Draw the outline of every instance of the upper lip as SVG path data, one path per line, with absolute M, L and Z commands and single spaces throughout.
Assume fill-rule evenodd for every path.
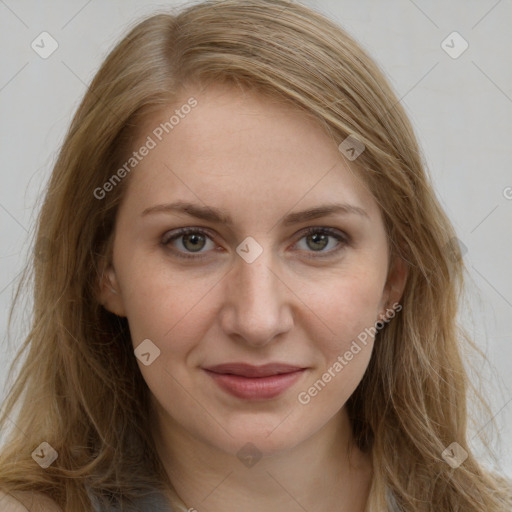
M 305 368 L 282 363 L 271 363 L 260 366 L 255 366 L 244 363 L 226 363 L 205 368 L 206 370 L 222 374 L 230 374 L 248 377 L 263 377 L 280 374 L 295 372 Z

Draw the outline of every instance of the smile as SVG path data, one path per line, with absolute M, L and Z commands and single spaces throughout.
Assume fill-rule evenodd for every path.
M 283 393 L 299 380 L 307 369 L 288 365 L 272 364 L 260 367 L 256 367 L 244 364 L 227 364 L 209 368 L 204 370 L 222 390 L 238 398 L 249 400 L 264 400 L 274 398 Z

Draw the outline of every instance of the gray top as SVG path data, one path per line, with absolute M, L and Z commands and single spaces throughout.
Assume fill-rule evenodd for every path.
M 397 503 L 394 494 L 389 490 L 391 489 L 387 489 L 386 495 L 386 499 L 388 508 L 388 512 L 402 512 L 403 509 L 399 507 Z
M 93 511 L 96 512 L 173 512 L 173 509 L 165 496 L 156 490 L 154 493 L 139 499 L 136 503 L 130 506 L 121 508 L 115 507 L 104 508 L 98 505 L 97 501 L 93 498 L 94 507 Z M 392 492 L 391 493 L 388 488 L 387 497 L 388 512 L 401 512 Z
M 115 506 L 103 506 L 99 503 L 97 498 L 90 495 L 93 505 L 93 512 L 173 512 L 173 509 L 165 496 L 156 490 L 155 492 L 151 494 L 138 499 L 134 504 L 121 507 Z

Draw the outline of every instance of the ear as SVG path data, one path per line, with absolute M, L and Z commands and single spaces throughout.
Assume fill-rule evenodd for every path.
M 382 297 L 381 306 L 381 313 L 382 317 L 386 317 L 386 311 L 392 307 L 396 303 L 400 303 L 407 280 L 408 270 L 407 264 L 400 256 L 396 255 L 390 265 L 387 279 Z
M 105 309 L 117 315 L 117 316 L 126 317 L 126 315 L 122 296 L 119 289 L 117 277 L 114 269 L 112 265 L 110 265 L 104 269 L 100 278 L 98 295 L 98 299 Z

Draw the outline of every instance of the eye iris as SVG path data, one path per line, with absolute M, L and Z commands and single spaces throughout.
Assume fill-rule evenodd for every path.
M 205 245 L 205 235 L 197 232 L 192 233 L 185 233 L 181 235 L 182 240 L 182 244 L 188 251 L 195 252 L 199 252 Z M 328 244 L 328 239 L 331 235 L 321 232 L 317 232 L 306 235 L 307 243 L 310 249 L 313 249 L 318 252 L 325 248 Z
M 313 234 L 308 236 L 306 240 L 313 240 L 313 243 L 316 244 L 320 243 L 320 247 L 312 247 L 308 242 L 308 246 L 311 248 L 322 249 L 327 245 L 328 241 L 328 236 L 324 234 L 319 233 L 315 233 Z
M 200 250 L 204 247 L 205 239 L 204 235 L 198 234 L 185 234 L 187 235 L 183 235 L 183 244 L 187 249 L 192 251 L 195 252 Z M 187 245 L 188 241 L 192 243 L 192 247 L 188 247 Z M 199 248 L 197 244 L 197 243 L 199 239 Z M 201 244 L 202 241 L 202 246 Z

